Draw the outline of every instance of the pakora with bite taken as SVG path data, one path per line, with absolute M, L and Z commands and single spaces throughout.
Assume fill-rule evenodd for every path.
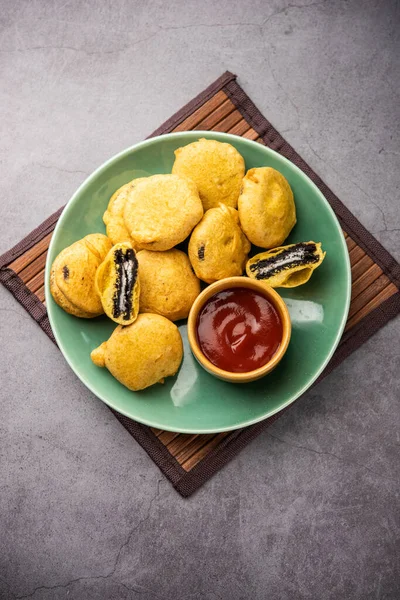
M 140 286 L 138 274 L 138 261 L 134 250 L 129 242 L 123 242 L 113 246 L 97 270 L 95 278 L 95 286 L 101 300 L 104 311 L 109 318 L 122 325 L 128 325 L 134 322 L 138 314 L 139 308 L 139 302 Z
M 299 286 L 305 283 L 309 280 L 315 269 L 319 267 L 325 258 L 326 252 L 323 251 L 320 243 L 309 241 L 276 248 L 270 250 L 256 255 L 249 260 L 246 266 L 246 271 L 249 277 L 263 281 L 270 286 L 274 288 L 280 287 L 287 288 L 291 288 Z

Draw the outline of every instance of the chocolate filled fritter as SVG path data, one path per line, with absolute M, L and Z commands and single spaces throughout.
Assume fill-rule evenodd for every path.
M 296 287 L 305 283 L 309 280 L 313 272 L 323 261 L 326 253 L 322 251 L 321 244 L 309 241 L 276 248 L 259 254 L 250 259 L 246 266 L 246 271 L 249 277 L 263 281 L 272 287 L 283 287 L 287 288 Z
M 127 325 L 133 323 L 137 316 L 139 308 L 139 301 L 140 287 L 138 275 L 138 261 L 135 252 L 130 243 L 125 242 L 114 245 L 100 266 L 97 271 L 95 280 L 96 288 L 100 298 L 104 311 L 109 318 L 122 325 Z
M 240 191 L 241 183 L 245 170 L 244 159 L 236 149 L 230 144 L 204 138 L 177 149 L 175 153 L 175 161 L 171 172 L 189 178 L 196 183 L 205 212 L 210 208 L 217 207 L 221 203 L 236 208 Z
M 260 168 L 253 168 L 248 171 L 242 182 L 242 187 L 238 203 L 238 208 L 241 227 L 251 243 L 262 248 L 273 248 L 279 246 L 285 241 L 296 222 L 296 213 L 293 193 L 289 184 L 281 173 L 270 167 L 262 167 Z
M 182 338 L 176 325 L 161 315 L 146 313 L 138 316 L 135 322 L 125 327 L 119 325 L 108 340 L 92 351 L 91 356 L 93 362 L 100 367 L 106 367 L 114 377 L 130 390 L 138 391 L 157 383 L 164 383 L 164 378 L 176 374 L 182 361 L 183 353 Z
M 200 279 L 209 283 L 228 277 L 242 275 L 251 245 L 240 227 L 238 213 L 234 208 L 221 204 L 217 207 L 208 210 L 200 222 L 193 231 L 189 243 L 189 258 L 196 275 Z
M 103 308 L 95 287 L 95 276 L 99 266 L 112 246 L 111 241 L 103 234 L 90 234 L 61 251 L 54 261 L 50 273 L 50 291 L 56 303 L 67 312 L 80 318 L 92 318 L 104 313 Z
M 183 252 L 177 249 L 173 249 L 163 252 L 153 252 L 145 250 L 138 252 L 137 257 L 139 265 L 140 293 L 140 312 L 157 313 L 173 321 L 186 318 L 195 299 L 200 292 L 200 281 L 193 273 L 188 256 Z

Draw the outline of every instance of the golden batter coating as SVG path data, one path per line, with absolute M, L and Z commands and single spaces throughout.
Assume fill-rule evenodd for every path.
M 139 300 L 140 288 L 138 274 L 138 263 L 136 254 L 129 242 L 123 242 L 113 246 L 97 270 L 95 278 L 95 283 L 96 289 L 101 301 L 104 311 L 109 318 L 122 325 L 128 325 L 136 319 L 139 309 Z
M 61 251 L 54 261 L 50 272 L 50 289 L 53 297 L 57 304 L 67 312 L 82 318 L 93 318 L 103 313 L 103 308 L 95 287 L 95 277 L 97 269 L 111 248 L 111 241 L 104 234 L 90 234 Z
M 140 292 L 140 312 L 147 313 L 157 313 L 173 321 L 186 318 L 195 299 L 200 292 L 200 281 L 193 273 L 188 256 L 183 252 L 177 249 L 172 249 L 164 252 L 154 252 L 146 250 L 140 251 L 137 255 L 139 266 Z
M 165 377 L 171 376 L 177 373 L 183 357 L 183 344 L 178 328 L 171 321 L 160 315 L 147 313 L 140 314 L 134 323 L 125 327 L 119 326 L 115 329 L 110 338 L 90 353 L 92 360 L 98 367 L 106 367 L 114 377 L 130 390 L 137 391 L 148 387 L 158 382 L 163 383 Z
M 131 191 L 125 204 L 124 213 L 124 221 L 131 238 L 134 247 L 147 250 L 160 251 L 168 250 L 181 242 L 187 237 L 203 215 L 203 207 L 195 184 L 191 181 L 177 175 L 167 174 L 161 174 L 146 178 L 135 186 Z
M 191 236 L 189 244 L 189 258 L 196 275 L 202 280 L 209 283 L 228 277 L 242 275 L 251 244 L 240 228 L 238 211 L 221 203 L 218 207 L 208 210 L 201 221 L 194 230 Z
M 320 266 L 324 259 L 326 254 L 322 249 L 321 244 L 309 241 L 276 248 L 259 254 L 251 258 L 246 265 L 246 271 L 249 277 L 264 281 L 265 283 L 274 288 L 280 287 L 289 288 L 296 287 L 305 283 L 309 280 L 314 270 Z
M 196 183 L 205 211 L 222 203 L 235 208 L 237 207 L 241 184 L 245 171 L 244 159 L 232 145 L 227 143 L 202 138 L 197 141 L 177 149 L 175 153 L 175 161 L 172 169 L 172 173 L 190 178 Z
M 283 175 L 274 169 L 269 167 L 253 168 L 249 170 L 243 180 L 241 193 L 239 197 L 238 208 L 241 226 L 249 240 L 254 244 L 263 248 L 275 248 L 283 243 L 296 223 L 296 213 L 293 193 L 289 184 Z
M 134 186 L 146 178 L 137 178 L 119 188 L 112 196 L 110 200 L 106 211 L 103 216 L 103 220 L 106 226 L 106 231 L 107 235 L 111 240 L 113 244 L 115 244 L 126 241 L 132 243 L 129 232 L 124 222 L 123 215 L 125 204 L 130 193 Z
M 58 305 L 66 312 L 72 315 L 76 316 L 80 318 L 93 318 L 97 316 L 102 313 L 92 313 L 84 311 L 80 309 L 68 300 L 64 295 L 59 289 L 56 283 L 56 272 L 59 270 L 60 266 L 57 262 L 57 257 L 52 266 L 50 273 L 50 290 L 53 298 Z

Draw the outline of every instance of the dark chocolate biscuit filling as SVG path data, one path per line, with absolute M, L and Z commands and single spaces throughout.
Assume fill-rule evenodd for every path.
M 199 260 L 204 260 L 205 252 L 205 248 L 204 244 L 203 244 L 199 246 L 198 251 L 198 256 Z
M 135 252 L 129 248 L 127 250 L 117 249 L 114 254 L 114 260 L 116 267 L 117 277 L 115 287 L 115 291 L 113 299 L 113 317 L 118 318 L 122 313 L 124 321 L 131 319 L 133 290 L 137 279 L 138 267 L 138 263 Z
M 288 270 L 301 265 L 314 264 L 318 262 L 319 258 L 316 252 L 317 249 L 315 244 L 299 243 L 283 250 L 265 259 L 262 259 L 250 265 L 250 269 L 252 272 L 256 272 L 256 279 L 264 279 L 269 278 L 279 273 L 284 270 Z M 290 258 L 290 262 L 284 265 L 274 265 L 278 260 L 281 261 Z
M 64 280 L 67 280 L 69 277 L 69 270 L 67 265 L 66 264 L 63 268 L 63 274 Z

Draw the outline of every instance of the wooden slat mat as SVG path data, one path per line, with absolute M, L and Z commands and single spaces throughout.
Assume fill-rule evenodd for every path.
M 326 185 L 262 115 L 238 84 L 234 75 L 226 73 L 154 132 L 152 136 L 169 132 L 201 129 L 228 132 L 262 143 L 281 153 L 298 166 L 315 182 L 333 207 L 343 227 L 350 255 L 352 272 L 352 298 L 349 316 L 344 335 L 338 349 L 320 379 L 330 372 L 343 360 L 388 321 L 400 312 L 400 266 L 392 257 L 346 208 Z M 241 450 L 247 443 L 282 414 L 278 414 L 263 422 L 237 431 L 212 435 L 186 435 L 157 430 L 139 424 L 113 411 L 115 415 L 131 434 L 144 448 L 181 495 L 189 496 Z M 13 294 L 54 342 L 44 304 L 44 268 L 50 239 L 60 213 L 60 209 L 26 238 L 0 258 L 0 280 Z

